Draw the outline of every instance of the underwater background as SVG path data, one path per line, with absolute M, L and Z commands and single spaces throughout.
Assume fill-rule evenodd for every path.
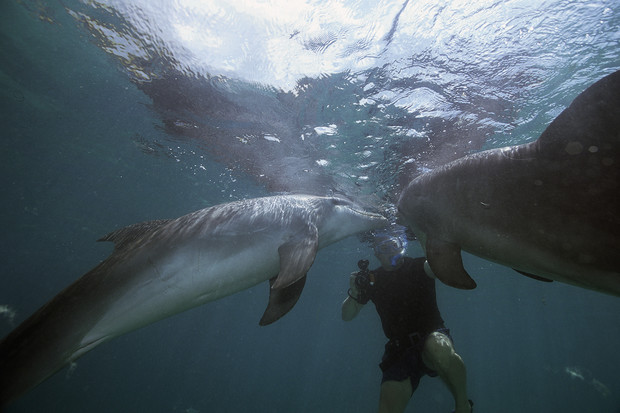
M 0 175 L 2 182 L 0 249 L 0 337 L 6 334 L 66 286 L 108 256 L 113 245 L 94 242 L 112 230 L 141 221 L 175 217 L 219 203 L 277 193 L 344 194 L 364 204 L 391 212 L 401 188 L 415 175 L 474 151 L 532 141 L 587 86 L 620 68 L 620 2 L 614 1 L 230 1 L 165 0 L 57 1 L 3 0 L 0 4 Z M 363 239 L 353 236 L 319 251 L 303 293 L 293 311 L 271 326 L 258 327 L 269 294 L 266 283 L 164 320 L 106 343 L 55 375 L 11 405 L 6 412 L 375 412 L 381 375 L 378 366 L 385 341 L 376 311 L 369 307 L 348 324 L 340 319 L 340 304 L 346 296 L 348 277 L 361 257 L 378 264 Z M 461 291 L 437 283 L 439 307 L 468 369 L 469 391 L 477 412 L 620 413 L 620 299 L 560 283 L 540 283 L 503 267 L 464 253 L 465 266 L 479 284 L 474 291 Z M 454 402 L 441 381 L 424 377 L 406 411 L 450 412 Z M 409 243 L 408 255 L 422 255 L 418 242 Z

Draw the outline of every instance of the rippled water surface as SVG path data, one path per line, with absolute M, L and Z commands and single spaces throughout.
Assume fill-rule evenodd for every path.
M 616 1 L 248 1 L 150 0 L 70 1 L 6 0 L 0 4 L 0 165 L 3 184 L 0 296 L 0 336 L 109 254 L 112 246 L 93 242 L 113 229 L 144 220 L 175 217 L 209 205 L 275 193 L 341 194 L 391 213 L 402 188 L 414 176 L 474 151 L 533 141 L 576 96 L 595 81 L 620 68 L 620 3 Z M 378 402 L 379 368 L 384 339 L 375 311 L 369 308 L 349 324 L 340 320 L 340 306 L 358 259 L 371 255 L 367 244 L 353 237 L 320 251 L 310 272 L 303 295 L 293 311 L 272 326 L 257 326 L 269 293 L 265 284 L 160 322 L 107 343 L 51 378 L 10 407 L 8 412 L 240 412 L 373 412 Z M 477 290 L 465 292 L 438 285 L 439 306 L 468 368 L 470 394 L 478 412 L 620 412 L 619 299 L 557 283 L 539 283 L 477 257 L 466 256 L 465 265 L 478 281 Z M 448 412 L 453 409 L 449 392 L 438 379 L 424 379 L 408 408 L 412 412 Z M 423 254 L 417 243 L 411 242 L 409 254 Z

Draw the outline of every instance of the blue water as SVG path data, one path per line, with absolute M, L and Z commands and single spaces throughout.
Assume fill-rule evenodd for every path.
M 620 68 L 620 4 L 616 1 L 481 2 L 437 1 L 266 2 L 50 1 L 4 0 L 0 5 L 0 174 L 2 182 L 0 249 L 0 337 L 10 330 L 66 286 L 106 257 L 113 247 L 93 241 L 112 230 L 139 221 L 174 217 L 221 202 L 282 192 L 343 193 L 389 211 L 403 185 L 416 174 L 473 151 L 534 140 L 573 98 L 594 81 Z M 257 326 L 268 299 L 266 284 L 159 322 L 106 343 L 40 385 L 11 406 L 8 412 L 373 412 L 378 404 L 379 363 L 384 341 L 377 315 L 368 307 L 350 324 L 340 320 L 340 307 L 357 260 L 370 255 L 369 247 L 353 236 L 319 252 L 300 301 L 291 312 L 272 326 Z M 460 291 L 438 284 L 439 305 L 468 369 L 469 391 L 478 412 L 620 413 L 620 302 L 617 298 L 557 283 L 540 283 L 476 257 L 465 256 L 465 266 L 479 284 L 475 291 Z M 447 413 L 453 409 L 450 395 L 439 379 L 425 378 L 406 411 Z M 417 243 L 409 243 L 409 255 L 423 254 Z

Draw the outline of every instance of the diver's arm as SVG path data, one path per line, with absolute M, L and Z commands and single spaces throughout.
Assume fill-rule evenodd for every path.
M 355 278 L 357 274 L 353 273 L 350 277 L 350 287 L 348 291 L 348 295 L 342 304 L 342 319 L 345 321 L 349 321 L 356 317 L 364 306 L 365 305 L 360 303 L 355 299 L 359 296 L 359 292 L 355 283 Z

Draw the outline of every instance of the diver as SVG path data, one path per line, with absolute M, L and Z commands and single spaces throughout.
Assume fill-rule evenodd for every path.
M 342 305 L 342 317 L 344 321 L 351 321 L 369 300 L 373 302 L 380 317 L 384 332 L 388 340 L 380 367 L 383 373 L 380 390 L 379 413 L 399 413 L 403 412 L 423 376 L 428 375 L 432 377 L 440 376 L 455 398 L 455 413 L 472 413 L 474 403 L 467 398 L 466 367 L 461 357 L 455 352 L 449 331 L 445 326 L 436 302 L 435 281 L 430 268 L 424 257 L 418 258 L 405 257 L 406 237 L 382 234 L 374 237 L 374 252 L 382 266 L 370 272 L 367 260 L 359 260 L 360 272 L 351 274 L 348 295 Z

